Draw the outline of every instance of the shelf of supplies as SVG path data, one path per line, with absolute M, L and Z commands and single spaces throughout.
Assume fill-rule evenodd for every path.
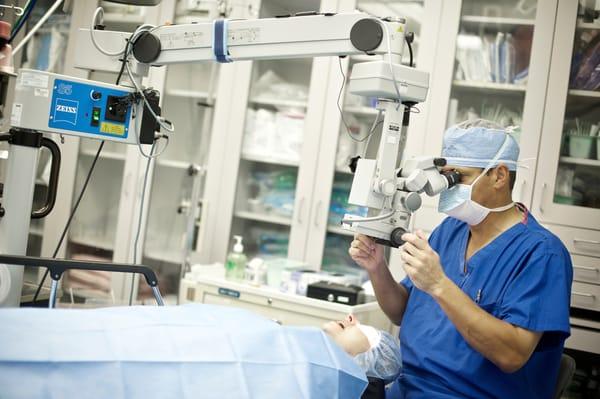
M 166 96 L 179 97 L 194 99 L 204 99 L 204 100 L 208 98 L 208 92 L 202 91 L 191 90 L 181 89 L 166 89 Z
M 600 29 L 600 23 L 594 23 L 582 22 L 578 21 L 577 24 L 577 28 L 580 29 Z
M 499 25 L 508 25 L 517 26 L 517 25 L 532 26 L 536 24 L 534 19 L 513 18 L 497 17 L 493 17 L 474 15 L 466 15 L 461 17 L 461 22 L 469 24 L 476 24 Z
M 355 233 L 351 231 L 347 230 L 344 229 L 336 225 L 328 225 L 327 230 L 327 232 L 339 235 L 349 236 L 353 237 Z
M 286 166 L 295 167 L 299 167 L 299 162 L 287 159 L 269 156 L 267 155 L 263 155 L 247 153 L 242 153 L 242 159 L 247 161 L 263 163 L 269 164 Z
M 294 100 L 286 100 L 277 98 L 261 97 L 254 97 L 249 100 L 250 104 L 267 106 L 276 107 L 284 107 L 303 108 L 303 109 L 307 108 L 307 100 L 302 101 Z
M 100 154 L 100 159 L 110 159 L 115 160 L 124 161 L 126 156 L 125 153 L 111 152 L 102 151 Z M 97 150 L 81 150 L 81 155 L 88 157 L 95 157 Z
M 190 162 L 174 160 L 157 158 L 159 159 L 156 160 L 158 166 L 179 169 L 186 169 L 186 170 L 190 167 L 191 163 Z
M 344 113 L 345 112 L 350 113 L 357 116 L 375 116 L 377 115 L 379 111 L 375 108 L 366 106 L 347 106 L 343 108 Z
M 596 99 L 600 99 L 600 91 L 582 90 L 573 89 L 568 91 L 568 94 L 572 96 L 583 97 L 593 98 Z
M 113 243 L 103 238 L 92 237 L 74 236 L 69 237 L 69 242 L 75 244 L 92 248 L 96 248 L 107 251 L 113 251 L 114 247 Z
M 560 158 L 560 162 L 562 163 L 573 164 L 589 166 L 593 166 L 600 167 L 600 160 L 596 160 L 579 158 L 575 158 L 571 157 L 561 156 Z
M 270 215 L 261 213 L 257 213 L 248 211 L 236 211 L 234 216 L 241 219 L 263 222 L 265 223 L 276 224 L 286 226 L 291 226 L 292 220 L 288 218 L 282 216 Z
M 508 93 L 516 93 L 521 94 L 525 93 L 526 89 L 526 85 L 520 85 L 503 83 L 483 82 L 468 81 L 458 80 L 453 80 L 453 87 L 459 88 L 467 90 L 480 90 L 501 92 Z

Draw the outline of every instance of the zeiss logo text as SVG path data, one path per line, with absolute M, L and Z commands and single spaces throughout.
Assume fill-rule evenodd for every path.
M 77 121 L 78 105 L 78 101 L 76 101 L 58 98 L 56 101 L 54 109 L 54 122 L 63 122 L 71 124 L 76 125 Z
M 56 111 L 60 112 L 77 113 L 77 108 L 63 105 L 57 105 L 56 110 Z

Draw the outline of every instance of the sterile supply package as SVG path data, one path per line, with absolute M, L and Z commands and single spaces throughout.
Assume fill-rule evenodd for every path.
M 282 326 L 245 310 L 207 305 L 190 304 L 170 307 L 118 307 L 86 310 L 25 308 L 0 310 L 0 396 L 4 399 L 29 398 L 109 398 L 113 399 L 158 398 L 234 398 L 238 399 L 253 398 L 359 398 L 367 384 L 366 376 L 359 366 L 320 329 Z

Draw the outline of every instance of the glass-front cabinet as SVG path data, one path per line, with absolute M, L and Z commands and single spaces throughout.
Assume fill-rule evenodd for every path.
M 600 22 L 588 8 L 590 2 L 573 0 L 560 0 L 553 54 L 561 55 L 552 58 L 549 83 L 548 98 L 553 100 L 546 103 L 544 128 L 549 138 L 541 142 L 536 201 L 541 219 L 546 222 L 559 224 L 574 225 L 591 229 L 600 230 L 600 139 L 599 135 L 600 117 Z
M 310 187 L 302 187 L 301 180 L 306 181 L 316 160 L 316 153 L 308 154 L 312 161 L 306 159 L 308 145 L 316 146 L 320 131 L 307 128 L 307 120 L 312 113 L 313 120 L 319 109 L 311 109 L 314 98 L 315 87 L 320 77 L 315 75 L 315 59 L 259 60 L 244 66 L 251 68 L 246 106 L 242 113 L 244 119 L 230 236 L 242 235 L 246 254 L 250 257 L 299 257 L 304 248 L 292 244 L 294 237 L 301 236 L 310 205 Z M 266 18 L 309 11 L 319 11 L 321 6 L 320 0 L 301 2 L 274 0 L 263 0 L 255 17 Z
M 436 156 L 441 153 L 443 133 L 448 127 L 461 122 L 480 118 L 493 121 L 504 127 L 512 127 L 512 134 L 520 145 L 519 165 L 513 199 L 531 208 L 538 151 L 543 119 L 543 105 L 546 100 L 547 77 L 550 66 L 548 60 L 552 53 L 552 37 L 554 30 L 556 0 L 550 0 L 542 5 L 536 0 L 481 1 L 480 0 L 445 1 L 437 48 L 436 65 L 432 72 L 427 111 L 427 123 L 425 127 L 424 154 Z M 416 227 L 431 231 L 445 216 L 437 212 L 438 198 L 426 197 L 424 203 L 424 211 L 418 211 L 416 218 Z

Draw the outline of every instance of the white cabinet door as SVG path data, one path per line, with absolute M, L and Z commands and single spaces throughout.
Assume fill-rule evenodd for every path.
M 600 117 L 600 85 L 597 71 L 593 72 L 600 48 L 597 44 L 600 31 L 600 24 L 589 23 L 578 17 L 578 7 L 580 3 L 576 0 L 560 0 L 553 49 L 544 123 L 544 138 L 540 144 L 539 160 L 533 209 L 542 221 L 551 223 L 590 229 L 600 230 L 600 144 L 597 134 Z
M 543 106 L 546 100 L 546 92 L 552 43 L 547 39 L 553 35 L 557 1 L 531 2 L 529 7 L 523 7 L 523 3 L 516 0 L 500 2 L 464 0 L 444 2 L 437 52 L 436 65 L 432 72 L 429 106 L 425 108 L 427 115 L 427 123 L 424 135 L 425 144 L 424 153 L 432 155 L 440 154 L 444 130 L 449 126 L 462 121 L 479 117 L 493 120 L 504 126 L 516 125 L 514 136 L 520 143 L 520 160 L 524 167 L 518 167 L 513 199 L 531 207 L 535 170 L 538 148 L 542 130 Z M 426 198 L 422 212 L 437 213 L 437 198 Z M 418 212 L 416 219 L 417 227 L 429 227 L 420 225 Z M 431 220 L 434 215 L 426 215 L 424 219 Z
M 312 203 L 313 181 L 319 148 L 320 127 L 323 116 L 326 89 L 327 59 L 297 59 L 267 60 L 237 63 L 231 69 L 235 72 L 231 77 L 234 81 L 229 103 L 222 104 L 223 98 L 218 99 L 213 130 L 226 135 L 227 144 L 222 156 L 226 158 L 220 177 L 219 201 L 214 206 L 208 203 L 208 212 L 220 218 L 213 224 L 212 261 L 223 261 L 231 247 L 233 234 L 244 236 L 245 252 L 250 256 L 279 256 L 303 259 L 308 230 L 310 209 Z M 265 0 L 260 3 L 258 16 L 262 18 L 314 10 L 335 11 L 335 4 L 316 0 L 305 2 Z M 213 186 L 208 177 L 207 186 Z

